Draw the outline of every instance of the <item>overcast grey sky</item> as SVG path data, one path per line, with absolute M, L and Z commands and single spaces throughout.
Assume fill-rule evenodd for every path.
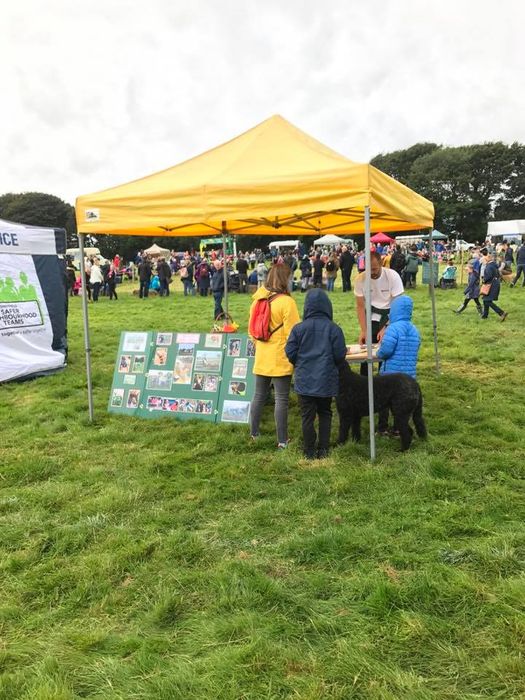
M 523 43 L 525 4 L 522 0 L 296 0 L 3 0 L 0 22 L 0 69 L 2 104 L 0 115 L 0 192 L 44 191 L 74 203 L 75 197 L 135 179 L 175 164 L 227 140 L 277 113 L 352 160 L 367 161 L 375 155 L 424 141 L 456 145 L 494 140 L 525 142 L 525 49 Z

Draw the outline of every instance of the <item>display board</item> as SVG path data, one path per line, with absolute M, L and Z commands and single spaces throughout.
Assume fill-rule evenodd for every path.
M 248 423 L 254 388 L 253 368 L 255 349 L 253 342 L 247 335 L 235 333 L 180 333 L 170 332 L 123 332 L 121 335 L 108 408 L 110 412 L 152 418 L 168 416 L 183 420 L 194 419 L 216 422 Z

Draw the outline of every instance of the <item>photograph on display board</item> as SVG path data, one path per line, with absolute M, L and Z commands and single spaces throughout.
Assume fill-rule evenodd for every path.
M 245 396 L 247 387 L 246 382 L 242 381 L 230 381 L 228 387 L 228 394 L 232 395 L 241 396 Z
M 139 407 L 140 394 L 140 390 L 133 389 L 129 390 L 128 394 L 126 407 L 129 409 L 134 409 Z
M 160 396 L 149 396 L 147 399 L 147 409 L 151 411 L 152 410 L 162 410 L 164 398 Z
M 246 401 L 238 401 L 224 400 L 221 419 L 224 422 L 248 423 L 249 419 L 250 402 Z
M 218 333 L 213 334 L 206 334 L 205 339 L 205 348 L 222 348 L 222 334 Z
M 122 408 L 124 401 L 124 389 L 118 389 L 114 389 L 112 394 L 111 401 L 111 406 L 117 408 Z
M 124 335 L 123 347 L 122 348 L 124 352 L 144 352 L 146 348 L 148 338 L 148 334 L 143 332 L 137 333 L 129 332 Z
M 173 398 L 164 398 L 162 401 L 161 410 L 168 412 L 177 412 L 179 407 L 179 399 Z
M 178 333 L 176 337 L 176 342 L 179 344 L 190 344 L 195 345 L 200 342 L 200 334 L 196 333 Z
M 253 340 L 249 338 L 247 340 L 247 344 L 246 355 L 249 357 L 254 357 L 255 355 L 255 344 Z
M 123 379 L 123 383 L 127 385 L 135 385 L 136 383 L 136 375 L 132 374 L 126 374 Z
M 248 360 L 244 358 L 238 358 L 233 361 L 232 375 L 231 375 L 233 379 L 246 379 L 247 375 L 248 364 Z
M 220 370 L 222 359 L 222 352 L 218 351 L 213 351 L 201 350 L 196 352 L 195 367 L 195 372 L 219 372 Z
M 173 375 L 171 371 L 161 370 L 151 370 L 148 372 L 147 387 L 148 389 L 159 390 L 163 390 L 167 391 L 171 390 L 173 379 Z
M 203 391 L 204 389 L 204 379 L 205 375 L 195 373 L 193 377 L 192 390 L 195 391 Z
M 132 358 L 130 355 L 121 355 L 120 357 L 118 371 L 120 373 L 127 373 L 130 371 Z
M 218 375 L 213 375 L 209 374 L 204 376 L 204 392 L 217 392 L 219 385 L 219 379 Z
M 155 351 L 154 359 L 153 364 L 155 365 L 162 366 L 166 364 L 167 360 L 167 352 L 168 352 L 166 347 L 157 347 Z
M 235 357 L 239 357 L 241 353 L 241 338 L 230 338 L 228 341 L 228 356 Z
M 132 372 L 138 374 L 138 373 L 142 373 L 144 372 L 145 364 L 145 355 L 136 355 L 133 359 Z
M 193 356 L 183 356 L 177 355 L 175 362 L 175 366 L 173 372 L 173 382 L 176 384 L 191 384 L 191 377 L 193 365 Z
M 179 356 L 193 356 L 195 347 L 194 344 L 185 343 L 181 343 L 180 345 L 179 343 L 178 351 L 177 351 Z
M 158 333 L 157 336 L 157 345 L 166 346 L 168 346 L 172 344 L 173 337 L 173 333 Z

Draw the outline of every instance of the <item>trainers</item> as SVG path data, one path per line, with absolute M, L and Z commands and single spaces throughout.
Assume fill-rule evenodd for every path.
M 260 435 L 261 434 L 253 434 L 249 436 L 252 442 L 256 442 Z
M 504 322 L 506 319 L 508 315 L 508 312 L 504 312 L 501 316 L 501 322 Z
M 288 443 L 289 441 L 282 443 L 278 443 L 277 445 L 277 449 L 280 450 L 286 449 L 288 447 Z

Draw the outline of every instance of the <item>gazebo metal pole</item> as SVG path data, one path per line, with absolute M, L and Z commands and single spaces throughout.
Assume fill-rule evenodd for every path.
M 434 264 L 433 255 L 434 251 L 432 233 L 432 229 L 429 232 L 429 272 L 430 276 L 429 283 L 429 291 L 431 299 L 433 332 L 436 373 L 440 375 L 440 361 L 438 348 L 437 325 L 437 319 L 435 297 L 434 274 Z
M 223 252 L 223 270 L 224 282 L 225 318 L 226 324 L 228 321 L 229 308 L 228 289 L 228 273 L 227 266 L 226 247 L 227 225 L 227 221 L 222 221 Z
M 87 289 L 85 263 L 84 242 L 85 234 L 78 233 L 80 253 L 80 270 L 82 281 L 82 308 L 83 316 L 84 338 L 88 399 L 89 418 L 92 423 L 94 419 L 93 391 L 92 387 L 91 366 L 91 353 L 89 327 Z
M 375 439 L 374 403 L 373 388 L 372 336 L 371 301 L 371 261 L 370 238 L 370 206 L 365 206 L 364 214 L 365 228 L 365 306 L 366 328 L 367 362 L 368 391 L 369 403 L 369 422 L 370 444 L 370 460 L 375 461 L 376 456 Z

